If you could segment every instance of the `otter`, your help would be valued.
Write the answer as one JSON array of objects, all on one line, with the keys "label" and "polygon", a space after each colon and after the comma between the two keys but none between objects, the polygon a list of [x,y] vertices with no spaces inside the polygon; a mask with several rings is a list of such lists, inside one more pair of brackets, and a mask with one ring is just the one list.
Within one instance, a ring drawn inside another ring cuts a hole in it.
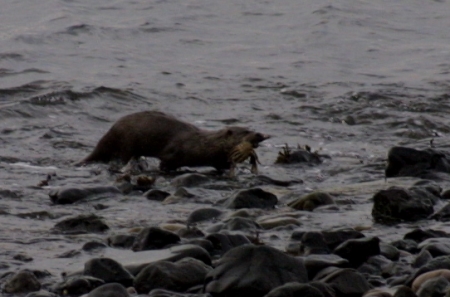
[{"label": "otter", "polygon": [[107,162],[117,159],[127,164],[131,159],[137,159],[142,156],[159,158],[160,162],[159,168],[163,171],[173,171],[181,167],[191,167],[210,166],[219,171],[232,168],[232,162],[229,157],[230,154],[236,146],[244,142],[250,143],[256,149],[261,142],[271,137],[242,127],[231,126],[215,131],[203,130],[189,123],[183,122],[168,114],[157,111],[143,111],[127,115],[119,119],[99,141],[91,154],[75,165],[83,165],[93,162]]}]

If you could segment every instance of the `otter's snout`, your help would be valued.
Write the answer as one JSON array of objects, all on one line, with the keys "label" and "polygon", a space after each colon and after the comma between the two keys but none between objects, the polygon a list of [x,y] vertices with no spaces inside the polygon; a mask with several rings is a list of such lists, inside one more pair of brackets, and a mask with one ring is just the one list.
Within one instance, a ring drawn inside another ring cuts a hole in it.
[{"label": "otter's snout", "polygon": [[257,148],[260,142],[264,141],[265,140],[270,138],[271,136],[267,134],[256,133],[254,136],[253,140],[251,141],[253,145],[254,148]]}]

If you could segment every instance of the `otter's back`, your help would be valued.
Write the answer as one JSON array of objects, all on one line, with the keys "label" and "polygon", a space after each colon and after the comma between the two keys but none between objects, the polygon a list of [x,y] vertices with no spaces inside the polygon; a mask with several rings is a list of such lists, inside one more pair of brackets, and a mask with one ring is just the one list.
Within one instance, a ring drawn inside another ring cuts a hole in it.
[{"label": "otter's back", "polygon": [[126,150],[127,147],[132,148],[134,157],[143,156],[157,157],[162,150],[171,142],[182,134],[199,130],[194,125],[178,120],[172,116],[161,112],[153,111],[144,111],[125,116],[117,121],[112,127],[110,131],[115,134],[122,136],[121,145],[121,149]]}]

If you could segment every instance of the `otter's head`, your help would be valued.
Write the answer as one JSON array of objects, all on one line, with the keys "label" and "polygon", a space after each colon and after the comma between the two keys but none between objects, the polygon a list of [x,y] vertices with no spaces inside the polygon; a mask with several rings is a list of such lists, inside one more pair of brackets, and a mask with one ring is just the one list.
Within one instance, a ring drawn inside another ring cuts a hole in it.
[{"label": "otter's head", "polygon": [[232,126],[234,127],[229,127],[226,129],[226,133],[228,137],[231,137],[236,138],[236,143],[240,143],[244,141],[247,141],[251,143],[254,148],[258,147],[259,143],[271,137],[267,134],[263,134],[246,129],[247,128],[238,127]]}]

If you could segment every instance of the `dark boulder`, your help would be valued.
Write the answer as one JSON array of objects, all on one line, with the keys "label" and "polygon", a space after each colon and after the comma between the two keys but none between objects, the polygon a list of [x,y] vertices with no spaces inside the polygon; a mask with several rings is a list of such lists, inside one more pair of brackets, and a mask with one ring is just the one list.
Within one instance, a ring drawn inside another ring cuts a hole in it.
[{"label": "dark boulder", "polygon": [[450,238],[430,238],[421,242],[418,246],[419,249],[429,251],[432,256],[435,257],[446,255],[450,255]]},{"label": "dark boulder", "polygon": [[385,176],[388,177],[403,176],[424,177],[429,173],[434,171],[437,172],[441,172],[450,173],[450,159],[447,153],[433,149],[418,150],[406,147],[392,147],[388,153],[388,164],[385,170]]},{"label": "dark boulder", "polygon": [[449,234],[444,231],[440,230],[426,229],[414,229],[414,230],[405,234],[403,238],[405,240],[412,240],[416,242],[417,243],[419,243],[427,239],[432,238],[449,237]]},{"label": "dark boulder", "polygon": [[89,276],[77,275],[75,276],[64,279],[64,281],[55,285],[54,289],[52,290],[60,295],[77,296],[88,293],[94,289],[104,284],[103,280]]},{"label": "dark boulder", "polygon": [[130,295],[127,290],[122,284],[116,283],[109,283],[100,286],[90,292],[87,296],[88,297],[129,297]]},{"label": "dark boulder", "polygon": [[216,233],[210,234],[205,238],[212,243],[213,249],[211,253],[215,255],[222,255],[231,249],[239,246],[251,243],[249,239],[245,236],[241,234],[228,234],[223,232],[221,233]]},{"label": "dark boulder", "polygon": [[369,237],[371,238],[350,239],[346,241],[334,249],[333,253],[349,261],[351,267],[356,268],[364,262],[371,256],[378,255],[380,254],[380,239],[377,237]]},{"label": "dark boulder", "polygon": [[223,212],[221,210],[214,208],[202,208],[194,210],[188,217],[187,222],[188,226],[189,225],[200,222],[211,220],[213,220],[220,217],[221,216]]},{"label": "dark boulder", "polygon": [[330,254],[331,252],[328,246],[325,241],[323,234],[320,232],[305,232],[301,238],[300,253],[304,255],[315,254]]},{"label": "dark boulder", "polygon": [[257,230],[261,230],[262,228],[261,226],[252,219],[248,218],[240,217],[232,217],[224,222],[214,225],[207,230],[209,232],[219,232],[223,230],[228,231],[238,231],[257,232]]},{"label": "dark boulder", "polygon": [[108,246],[112,247],[117,248],[131,249],[136,239],[136,235],[124,234],[117,234],[115,235],[110,236],[107,238],[107,242]]},{"label": "dark boulder", "polygon": [[340,268],[330,267],[321,271],[314,279],[328,284],[335,290],[337,296],[360,296],[372,288],[370,284],[362,274],[353,269],[349,268]]},{"label": "dark boulder", "polygon": [[103,222],[102,218],[94,214],[90,214],[88,215],[81,215],[63,220],[54,226],[54,230],[60,233],[67,234],[74,234],[95,233],[103,233],[110,228]]},{"label": "dark boulder", "polygon": [[134,276],[119,263],[113,259],[107,258],[93,258],[86,262],[84,268],[84,275],[94,277],[102,280],[106,283],[117,283],[121,284],[126,287],[133,285]]},{"label": "dark boulder", "polygon": [[111,197],[117,195],[121,195],[122,193],[117,187],[111,186],[105,186],[103,187],[75,188],[65,188],[57,189],[50,191],[49,196],[52,202],[56,204],[72,204],[79,201],[84,200],[95,200],[103,198]]},{"label": "dark boulder", "polygon": [[138,293],[147,293],[154,289],[165,289],[179,292],[183,292],[192,287],[203,283],[206,275],[211,269],[211,267],[196,259],[190,258],[185,258],[174,263],[166,261],[160,261],[149,264],[139,272],[134,281],[134,286]]},{"label": "dark boulder", "polygon": [[246,297],[250,296],[259,297],[263,296],[275,288],[289,282],[307,283],[308,279],[307,272],[302,260],[285,254],[277,249],[267,246],[244,245],[235,248],[224,254],[217,262],[215,267],[207,276],[205,280],[205,291],[215,296],[223,296]]},{"label": "dark boulder", "polygon": [[39,291],[41,289],[41,285],[39,281],[33,272],[26,270],[22,270],[15,274],[9,279],[5,283],[3,288],[3,292],[8,293],[15,294],[26,293],[35,291]]},{"label": "dark boulder", "polygon": [[375,221],[379,223],[393,223],[403,221],[415,221],[426,218],[433,213],[433,206],[437,201],[439,197],[437,197],[432,193],[423,188],[418,188],[414,187],[409,189],[405,189],[400,187],[391,187],[385,190],[381,190],[376,193],[373,198],[374,203],[372,211],[372,215]]},{"label": "dark boulder", "polygon": [[195,173],[187,173],[176,177],[172,180],[171,185],[178,188],[181,187],[195,187],[205,183],[209,181],[210,179],[206,176],[201,174]]},{"label": "dark boulder", "polygon": [[300,210],[312,211],[316,208],[322,206],[331,204],[335,204],[333,198],[330,194],[323,192],[314,192],[305,195],[299,198],[288,203],[288,207],[289,206],[295,209]]},{"label": "dark boulder", "polygon": [[151,250],[156,249],[161,249],[167,246],[179,243],[181,239],[177,234],[162,229],[157,227],[148,227],[141,230],[137,236],[133,245],[132,249],[135,251]]},{"label": "dark boulder", "polygon": [[260,208],[264,209],[273,208],[278,202],[277,196],[269,192],[263,190],[259,188],[253,188],[251,189],[241,190],[231,197],[225,202],[225,206],[230,209],[253,208]]},{"label": "dark boulder", "polygon": [[156,189],[152,189],[142,194],[149,200],[158,201],[162,201],[168,197],[169,195],[170,197],[170,193],[160,190]]},{"label": "dark boulder", "polygon": [[276,288],[269,292],[265,297],[295,297],[299,296],[310,297],[325,297],[325,295],[317,288],[308,284],[303,284],[294,282],[290,282]]}]

